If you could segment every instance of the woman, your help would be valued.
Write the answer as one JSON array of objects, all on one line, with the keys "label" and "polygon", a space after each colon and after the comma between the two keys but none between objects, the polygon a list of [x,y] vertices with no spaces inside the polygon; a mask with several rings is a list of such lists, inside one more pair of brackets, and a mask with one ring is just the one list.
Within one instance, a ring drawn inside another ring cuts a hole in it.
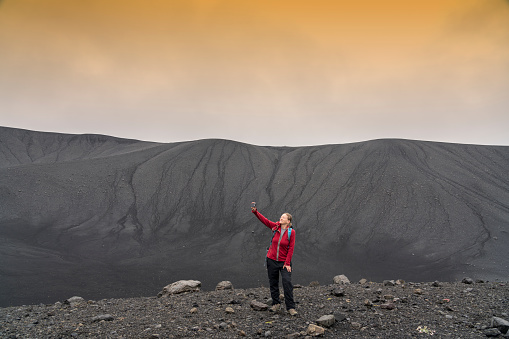
[{"label": "woman", "polygon": [[281,302],[279,296],[279,274],[281,274],[286,308],[289,314],[293,316],[297,314],[293,297],[293,286],[291,280],[291,261],[294,250],[295,240],[295,230],[290,230],[292,223],[292,216],[288,213],[283,213],[280,218],[279,222],[274,222],[269,220],[257,211],[257,207],[251,207],[252,211],[260,221],[273,231],[273,237],[267,255],[267,267],[272,303],[271,311],[276,312],[281,308]]}]

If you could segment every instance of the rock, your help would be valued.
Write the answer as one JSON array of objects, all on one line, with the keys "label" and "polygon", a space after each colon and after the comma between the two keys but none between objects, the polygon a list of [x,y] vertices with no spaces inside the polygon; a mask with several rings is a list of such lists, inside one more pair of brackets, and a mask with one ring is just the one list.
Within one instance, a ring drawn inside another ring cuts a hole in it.
[{"label": "rock", "polygon": [[496,328],[492,328],[484,330],[484,334],[488,337],[499,337],[502,333]]},{"label": "rock", "polygon": [[364,301],[364,305],[367,307],[372,307],[373,305],[373,304],[369,299],[365,299]]},{"label": "rock", "polygon": [[367,279],[364,278],[360,280],[359,283],[360,284],[362,285],[367,283]]},{"label": "rock", "polygon": [[350,280],[344,275],[338,275],[333,278],[334,285],[335,284],[350,284]]},{"label": "rock", "polygon": [[190,313],[193,314],[197,313],[198,309],[195,307],[194,307],[190,309]]},{"label": "rock", "polygon": [[231,314],[235,313],[234,309],[231,307],[226,307],[225,312],[229,314]]},{"label": "rock", "polygon": [[399,279],[395,281],[396,285],[404,285],[405,283],[405,281],[401,279]]},{"label": "rock", "polygon": [[335,319],[338,323],[339,322],[345,321],[348,318],[346,314],[338,312],[337,312],[335,313],[334,314]]},{"label": "rock", "polygon": [[434,281],[431,285],[434,287],[440,287],[441,286],[439,282],[440,281]]},{"label": "rock", "polygon": [[313,324],[309,324],[309,325],[306,331],[306,334],[313,336],[317,336],[324,335],[325,331],[325,328]]},{"label": "rock", "polygon": [[395,305],[393,302],[387,302],[385,303],[380,305],[380,308],[383,309],[391,310],[395,309],[396,306]]},{"label": "rock", "polygon": [[80,303],[85,301],[84,298],[78,296],[74,296],[70,298],[65,300],[64,303],[69,305],[74,306]]},{"label": "rock", "polygon": [[465,277],[467,278],[463,278],[462,283],[467,284],[472,284],[474,283],[473,279],[469,278]]},{"label": "rock", "polygon": [[362,325],[360,323],[356,322],[352,322],[351,325],[352,328],[357,330],[361,329]]},{"label": "rock", "polygon": [[226,290],[233,289],[233,286],[231,282],[229,281],[222,281],[218,283],[215,289],[217,291],[222,290]]},{"label": "rock", "polygon": [[251,308],[255,310],[256,311],[266,311],[269,307],[267,304],[259,302],[255,300],[252,300],[250,303]]},{"label": "rock", "polygon": [[311,283],[310,281],[309,287],[316,287],[320,286],[319,282],[317,281],[312,281]]},{"label": "rock", "polygon": [[157,297],[161,297],[166,296],[188,292],[196,292],[200,291],[201,282],[196,280],[181,280],[176,282],[175,282],[164,287],[162,291],[158,295]]},{"label": "rock", "polygon": [[414,290],[414,294],[421,295],[423,294],[423,290],[419,288],[418,288]]},{"label": "rock", "polygon": [[337,297],[341,297],[345,296],[345,292],[344,289],[340,288],[336,288],[332,290],[331,289],[331,294]]},{"label": "rock", "polygon": [[509,321],[506,320],[498,317],[493,317],[491,321],[491,326],[492,328],[496,328],[502,333],[506,335],[509,329]]},{"label": "rock", "polygon": [[114,320],[114,317],[109,314],[103,314],[105,315],[100,315],[96,316],[91,319],[92,322],[105,321],[110,321]]},{"label": "rock", "polygon": [[395,284],[396,284],[394,280],[384,280],[383,283],[384,286],[395,286]]},{"label": "rock", "polygon": [[325,315],[321,317],[320,317],[316,322],[318,325],[326,327],[330,327],[334,325],[335,321],[335,319],[334,315]]}]

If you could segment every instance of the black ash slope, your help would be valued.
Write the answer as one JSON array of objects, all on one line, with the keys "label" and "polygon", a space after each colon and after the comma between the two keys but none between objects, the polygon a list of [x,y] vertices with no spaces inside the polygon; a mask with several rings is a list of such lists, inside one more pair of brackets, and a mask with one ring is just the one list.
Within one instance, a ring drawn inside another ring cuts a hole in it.
[{"label": "black ash slope", "polygon": [[415,281],[453,281],[467,275],[489,280],[509,280],[509,147],[464,145],[402,140],[378,140],[353,144],[290,148],[262,147],[223,140],[206,140],[167,144],[160,144],[90,135],[69,135],[0,128],[0,292],[0,306],[57,301],[78,294],[88,299],[154,295],[163,286],[179,279],[199,279],[206,289],[213,288],[218,281],[229,280],[239,287],[255,287],[265,283],[264,254],[271,233],[252,216],[249,209],[250,201],[257,200],[260,211],[274,221],[286,210],[294,215],[297,245],[294,261],[294,282],[304,284],[314,280],[326,282],[329,276],[344,273],[354,280],[364,277],[374,281],[397,278]]}]

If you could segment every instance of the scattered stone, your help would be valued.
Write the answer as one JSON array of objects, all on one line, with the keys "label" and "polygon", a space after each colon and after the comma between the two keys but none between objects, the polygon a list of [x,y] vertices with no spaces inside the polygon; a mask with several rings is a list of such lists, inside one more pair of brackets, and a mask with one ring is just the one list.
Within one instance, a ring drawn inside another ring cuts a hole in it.
[{"label": "scattered stone", "polygon": [[92,322],[105,321],[110,321],[114,320],[114,317],[112,315],[108,314],[103,314],[105,315],[100,315],[96,316],[91,319]]},{"label": "scattered stone", "polygon": [[188,292],[200,292],[201,282],[196,280],[181,280],[176,282],[175,282],[164,287],[162,291],[158,295],[157,297],[166,297],[170,295],[178,294]]},{"label": "scattered stone", "polygon": [[269,307],[267,304],[259,302],[255,300],[252,300],[250,303],[251,308],[256,311],[266,311]]},{"label": "scattered stone", "polygon": [[440,281],[434,281],[431,285],[434,287],[440,287],[441,286],[439,282]]},{"label": "scattered stone", "polygon": [[316,322],[317,324],[324,327],[329,327],[333,326],[335,322],[335,318],[334,315],[325,315],[316,320]]},{"label": "scattered stone", "polygon": [[311,283],[310,281],[309,287],[316,287],[320,286],[319,282],[317,281],[312,281]]},{"label": "scattered stone", "polygon": [[392,310],[396,308],[395,304],[392,302],[387,302],[385,303],[380,305],[380,308],[383,309]]},{"label": "scattered stone", "polygon": [[362,285],[367,283],[367,279],[364,278],[360,280],[359,283],[360,284]]},{"label": "scattered stone", "polygon": [[506,320],[498,317],[492,317],[491,323],[491,327],[493,328],[497,328],[501,333],[506,334],[508,333],[509,327],[509,321]]},{"label": "scattered stone", "polygon": [[80,303],[85,301],[84,298],[78,296],[74,296],[70,298],[69,298],[64,301],[65,304],[71,305],[71,307],[73,307]]},{"label": "scattered stone", "polygon": [[309,324],[309,325],[306,331],[306,334],[313,336],[319,336],[324,335],[325,331],[325,328],[319,326],[314,324]]},{"label": "scattered stone", "polygon": [[338,275],[333,278],[334,285],[335,284],[350,284],[350,280],[344,275]]},{"label": "scattered stone", "polygon": [[337,297],[341,297],[345,296],[345,292],[344,289],[340,288],[336,288],[331,291],[331,294]]},{"label": "scattered stone", "polygon": [[399,279],[395,281],[396,285],[404,285],[405,283],[405,281],[401,279]]},{"label": "scattered stone", "polygon": [[395,286],[396,284],[394,280],[384,280],[383,283],[384,286]]},{"label": "scattered stone", "polygon": [[421,295],[423,294],[423,290],[419,288],[415,288],[417,289],[414,289],[414,294]]},{"label": "scattered stone", "polygon": [[190,309],[190,313],[193,314],[197,313],[198,311],[199,310],[195,307],[194,307]]},{"label": "scattered stone", "polygon": [[233,284],[229,281],[222,281],[218,283],[215,289],[216,291],[223,290],[228,290],[233,289]]},{"label": "scattered stone", "polygon": [[473,279],[469,278],[465,277],[467,278],[463,278],[462,283],[467,284],[472,284],[474,283]]},{"label": "scattered stone", "polygon": [[502,333],[496,328],[490,328],[485,330],[484,329],[484,334],[488,337],[499,337]]},{"label": "scattered stone", "polygon": [[[53,338],[66,333],[69,338],[86,336],[91,337],[140,338],[181,338],[200,337],[207,338],[264,337],[266,332],[270,332],[270,338],[315,338],[306,331],[311,323],[325,330],[324,337],[378,338],[425,337],[415,329],[426,327],[438,337],[445,338],[509,337],[509,312],[507,308],[508,284],[497,281],[465,286],[461,279],[455,282],[440,282],[440,288],[431,287],[432,283],[408,283],[407,287],[384,287],[381,282],[370,282],[364,284],[337,285],[333,284],[311,288],[306,286],[294,293],[300,317],[292,317],[285,313],[256,312],[250,305],[251,300],[260,301],[261,309],[267,311],[271,301],[268,286],[233,291],[213,291],[178,294],[167,298],[143,297],[82,302],[77,307],[69,307],[62,299],[62,303],[7,307],[0,308],[0,338]],[[343,290],[346,297],[338,298],[331,294],[336,290]],[[418,296],[412,293],[417,287],[423,290],[424,296]],[[324,315],[333,315],[334,323],[328,321]],[[462,293],[468,287],[475,287],[471,293]],[[196,314],[189,313],[193,307]]]},{"label": "scattered stone", "polygon": [[348,318],[346,314],[337,312],[333,314],[335,315],[334,316],[337,322],[341,322],[347,320],[347,318]]},{"label": "scattered stone", "polygon": [[356,322],[353,322],[349,325],[351,325],[352,329],[359,330],[363,327],[362,326],[360,323]]}]

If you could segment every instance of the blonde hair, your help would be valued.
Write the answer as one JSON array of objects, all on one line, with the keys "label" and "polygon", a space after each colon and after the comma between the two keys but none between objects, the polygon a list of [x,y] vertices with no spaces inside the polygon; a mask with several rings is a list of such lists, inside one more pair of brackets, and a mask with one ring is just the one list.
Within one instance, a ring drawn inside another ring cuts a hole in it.
[{"label": "blonde hair", "polygon": [[282,214],[286,215],[290,223],[290,226],[292,226],[292,215],[290,213],[286,212]]}]

